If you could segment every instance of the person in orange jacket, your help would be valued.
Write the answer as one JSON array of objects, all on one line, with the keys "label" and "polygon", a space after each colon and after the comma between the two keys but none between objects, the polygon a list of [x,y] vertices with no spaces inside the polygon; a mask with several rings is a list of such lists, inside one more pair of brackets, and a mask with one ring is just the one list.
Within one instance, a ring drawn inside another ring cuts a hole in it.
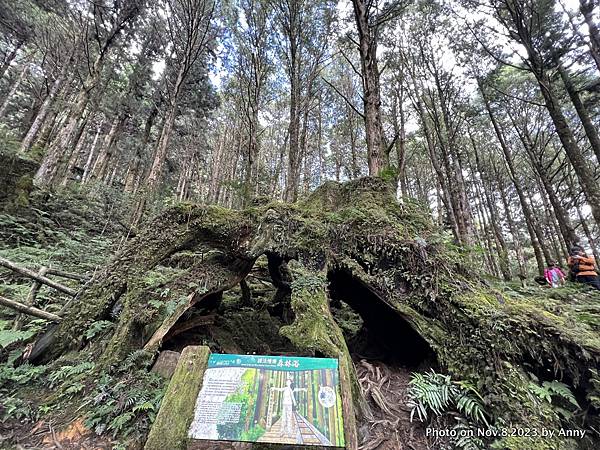
[{"label": "person in orange jacket", "polygon": [[568,264],[575,278],[575,281],[587,284],[600,291],[600,278],[599,278],[595,268],[595,260],[593,256],[588,256],[583,248],[579,247],[571,250],[571,254],[568,259]]}]

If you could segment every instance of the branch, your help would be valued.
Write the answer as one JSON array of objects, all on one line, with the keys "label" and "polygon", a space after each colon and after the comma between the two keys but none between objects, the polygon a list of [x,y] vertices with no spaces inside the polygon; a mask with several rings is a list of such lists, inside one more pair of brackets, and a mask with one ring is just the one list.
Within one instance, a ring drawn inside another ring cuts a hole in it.
[{"label": "branch", "polygon": [[84,275],[83,275],[67,272],[55,269],[48,269],[46,274],[54,275],[62,278],[66,278],[80,281],[84,282],[88,282],[91,278]]},{"label": "branch", "polygon": [[4,258],[0,258],[0,266],[3,266],[20,274],[38,281],[41,283],[53,288],[59,291],[67,294],[73,296],[77,295],[77,291],[65,286],[55,282],[43,276],[41,276],[30,270],[19,266]]},{"label": "branch", "polygon": [[0,305],[10,308],[19,312],[43,319],[48,320],[55,322],[60,322],[62,319],[62,317],[39,309],[32,306],[28,306],[1,296],[0,297]]},{"label": "branch", "polygon": [[372,22],[369,26],[376,29],[385,23],[398,17],[406,7],[406,3],[402,0],[398,0],[390,4],[386,7],[376,16],[374,18]]},{"label": "branch", "polygon": [[354,104],[342,93],[331,83],[323,77],[320,78],[328,85],[339,95],[343,98],[346,102],[358,115],[364,119],[365,117],[364,113],[360,112]]},{"label": "branch", "polygon": [[362,73],[358,70],[354,64],[348,57],[344,52],[343,49],[340,49],[340,52],[345,60],[349,63],[353,71],[362,79],[363,79],[363,77]]},{"label": "branch", "polygon": [[399,133],[397,132],[396,132],[391,142],[388,146],[386,150],[386,155],[389,157],[390,154],[392,149],[399,137]]}]

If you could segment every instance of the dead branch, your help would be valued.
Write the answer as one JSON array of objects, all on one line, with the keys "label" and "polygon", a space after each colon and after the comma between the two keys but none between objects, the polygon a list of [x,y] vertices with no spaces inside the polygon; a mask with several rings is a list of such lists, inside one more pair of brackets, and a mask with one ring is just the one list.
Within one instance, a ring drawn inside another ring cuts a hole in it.
[{"label": "dead branch", "polygon": [[90,281],[90,277],[87,276],[74,273],[67,272],[51,268],[47,270],[47,274],[52,275],[58,276],[58,277],[76,280],[84,282]]},{"label": "dead branch", "polygon": [[0,305],[7,307],[25,314],[48,320],[55,322],[59,322],[63,319],[59,316],[39,309],[32,306],[28,306],[1,296],[0,297]]},{"label": "dead branch", "polygon": [[26,268],[20,266],[4,258],[0,258],[0,265],[16,272],[22,275],[33,279],[39,281],[39,282],[59,291],[67,294],[73,296],[77,295],[77,291],[39,275],[32,271]]}]

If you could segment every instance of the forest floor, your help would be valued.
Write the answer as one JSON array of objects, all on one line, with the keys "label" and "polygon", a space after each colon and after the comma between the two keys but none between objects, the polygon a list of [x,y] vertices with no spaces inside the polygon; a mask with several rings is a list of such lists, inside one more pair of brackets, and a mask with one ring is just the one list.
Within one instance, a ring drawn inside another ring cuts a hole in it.
[{"label": "forest floor", "polygon": [[368,402],[373,417],[363,420],[359,425],[359,434],[362,442],[360,450],[426,450],[436,448],[433,443],[426,435],[425,426],[418,421],[410,421],[410,409],[407,405],[409,400],[408,391],[411,369],[397,365],[389,365],[381,361],[360,359],[354,361],[358,378],[364,395]]}]

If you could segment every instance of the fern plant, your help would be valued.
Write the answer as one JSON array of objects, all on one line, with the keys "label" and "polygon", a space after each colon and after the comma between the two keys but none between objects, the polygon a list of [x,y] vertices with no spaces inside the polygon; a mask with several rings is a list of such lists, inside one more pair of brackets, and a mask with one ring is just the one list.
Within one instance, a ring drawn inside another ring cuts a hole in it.
[{"label": "fern plant", "polygon": [[489,426],[483,404],[483,399],[473,386],[465,382],[453,381],[450,375],[439,374],[432,369],[424,374],[418,373],[413,373],[409,382],[408,394],[409,398],[408,405],[411,409],[410,420],[412,421],[416,414],[421,422],[427,421],[431,413],[438,416],[454,409],[469,419]]},{"label": "fern plant", "polygon": [[567,420],[571,420],[574,416],[574,412],[581,408],[569,387],[565,384],[556,380],[552,381],[544,381],[541,385],[537,384],[538,380],[535,375],[531,375],[534,381],[530,382],[528,387],[530,392],[543,401],[552,404],[557,413]]},{"label": "fern plant", "polygon": [[5,348],[14,343],[24,341],[30,338],[34,335],[34,332],[29,330],[24,331],[18,330],[20,331],[10,330],[11,322],[4,320],[0,320],[0,347]]},{"label": "fern plant", "polygon": [[459,419],[458,423],[451,429],[457,433],[450,439],[450,443],[453,447],[452,448],[464,450],[482,450],[486,448],[484,441],[477,435],[477,429],[471,421]]},{"label": "fern plant", "polygon": [[85,424],[98,435],[110,434],[114,438],[125,438],[136,439],[147,433],[157,414],[164,391],[164,379],[155,373],[150,373],[145,370],[136,370],[119,376],[118,383],[111,375],[105,374],[97,380],[96,387],[89,400],[90,407]]}]

